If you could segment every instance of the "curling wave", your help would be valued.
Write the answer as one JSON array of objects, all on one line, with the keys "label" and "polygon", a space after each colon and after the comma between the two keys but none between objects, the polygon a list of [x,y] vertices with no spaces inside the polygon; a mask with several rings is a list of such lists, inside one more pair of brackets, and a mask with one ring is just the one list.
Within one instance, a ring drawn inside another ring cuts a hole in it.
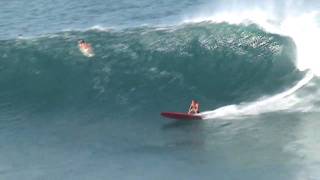
[{"label": "curling wave", "polygon": [[[105,31],[91,30],[83,32],[71,31],[41,37],[1,41],[0,48],[1,73],[0,78],[1,87],[0,94],[3,102],[19,105],[24,104],[36,104],[42,107],[90,107],[95,108],[103,106],[112,109],[126,108],[134,111],[143,110],[159,111],[161,108],[181,110],[189,103],[190,99],[197,99],[202,102],[202,107],[210,109],[228,104],[251,100],[262,96],[276,93],[294,84],[304,75],[295,67],[296,51],[294,42],[288,37],[265,32],[256,25],[233,25],[226,23],[217,23],[201,22],[158,29],[145,27],[118,31]],[[90,59],[83,56],[77,48],[76,41],[80,38],[85,39],[92,44],[95,50],[96,56]]]}]

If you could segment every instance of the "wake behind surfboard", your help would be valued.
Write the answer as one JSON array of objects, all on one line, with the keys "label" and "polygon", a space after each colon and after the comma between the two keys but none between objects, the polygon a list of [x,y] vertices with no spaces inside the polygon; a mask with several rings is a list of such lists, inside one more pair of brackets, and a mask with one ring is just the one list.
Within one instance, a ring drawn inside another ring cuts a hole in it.
[{"label": "wake behind surfboard", "polygon": [[189,121],[192,120],[202,120],[202,116],[198,114],[180,113],[182,112],[161,112],[161,115],[164,117],[172,119],[181,120]]}]

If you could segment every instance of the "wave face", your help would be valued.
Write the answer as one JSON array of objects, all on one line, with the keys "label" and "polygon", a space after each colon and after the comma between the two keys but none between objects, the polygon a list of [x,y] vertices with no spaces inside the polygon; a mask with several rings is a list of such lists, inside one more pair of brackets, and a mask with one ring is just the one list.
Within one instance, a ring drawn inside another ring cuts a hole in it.
[{"label": "wave face", "polygon": [[[261,96],[276,93],[291,85],[303,76],[295,67],[295,46],[291,38],[265,32],[255,25],[232,25],[225,23],[216,24],[204,22],[182,25],[177,27],[160,29],[152,28],[143,28],[127,29],[120,31],[102,31],[92,30],[83,32],[75,31],[65,32],[42,37],[26,39],[6,40],[1,41],[0,56],[1,65],[0,78],[1,87],[0,92],[2,102],[11,103],[15,105],[31,105],[43,108],[62,107],[96,108],[102,107],[107,111],[121,108],[131,111],[159,111],[165,109],[183,111],[191,99],[198,99],[202,104],[202,108],[211,108],[243,101],[248,101]],[[96,56],[88,59],[79,52],[76,42],[80,38],[84,39],[93,44]]]}]

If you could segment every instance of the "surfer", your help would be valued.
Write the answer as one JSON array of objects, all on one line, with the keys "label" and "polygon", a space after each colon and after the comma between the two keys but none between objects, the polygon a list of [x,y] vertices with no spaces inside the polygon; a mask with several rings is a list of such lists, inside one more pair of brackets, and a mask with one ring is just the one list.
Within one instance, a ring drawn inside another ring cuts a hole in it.
[{"label": "surfer", "polygon": [[81,40],[78,41],[78,45],[80,50],[85,56],[90,57],[94,56],[93,50],[91,44],[86,42],[85,41],[81,39]]},{"label": "surfer", "polygon": [[79,40],[78,42],[79,48],[84,49],[91,49],[91,45],[83,40]]},{"label": "surfer", "polygon": [[200,113],[199,103],[196,101],[194,100],[193,99],[189,108],[188,114],[195,114]]}]

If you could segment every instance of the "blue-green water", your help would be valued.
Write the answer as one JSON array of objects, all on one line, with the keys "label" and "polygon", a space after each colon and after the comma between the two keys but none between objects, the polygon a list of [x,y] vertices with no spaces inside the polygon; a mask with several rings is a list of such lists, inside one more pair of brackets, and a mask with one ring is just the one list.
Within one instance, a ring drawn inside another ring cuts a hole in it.
[{"label": "blue-green water", "polygon": [[[240,24],[230,22],[193,20],[198,16],[206,20],[223,10],[232,13],[236,8],[251,12],[254,7],[264,7],[266,12],[272,7],[278,19],[270,23],[278,27],[283,23],[286,14],[279,10],[288,9],[298,13],[296,5],[285,2],[233,1],[227,4],[221,1],[190,0],[178,1],[99,1],[28,1],[0,1],[0,179],[91,179],[255,179],[277,179],[282,180],[319,179],[319,138],[318,128],[319,86],[316,64],[303,69],[297,65],[308,60],[298,58],[305,54],[295,37],[269,30],[259,23],[246,19]],[[192,98],[200,102],[205,120],[193,122],[177,122],[160,117],[160,111],[186,111]],[[89,58],[82,55],[77,46],[78,39],[84,39],[92,44],[96,56]],[[301,14],[318,9],[319,2],[300,2]],[[312,39],[318,40],[315,33]]]}]

